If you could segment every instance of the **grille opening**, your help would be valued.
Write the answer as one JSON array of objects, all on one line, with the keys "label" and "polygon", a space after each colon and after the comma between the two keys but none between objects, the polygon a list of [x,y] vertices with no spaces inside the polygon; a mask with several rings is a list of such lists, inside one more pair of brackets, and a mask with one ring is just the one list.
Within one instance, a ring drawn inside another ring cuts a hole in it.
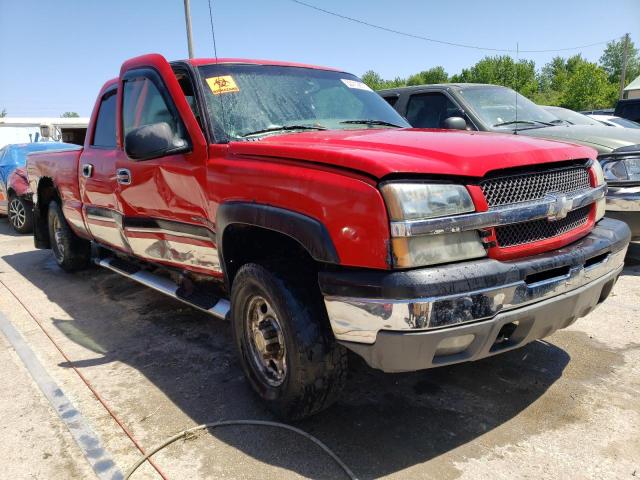
[{"label": "grille opening", "polygon": [[555,278],[559,278],[567,275],[570,270],[570,266],[564,266],[528,275],[525,278],[525,283],[530,286],[535,284],[549,280]]},{"label": "grille opening", "polygon": [[606,252],[606,253],[592,257],[585,262],[584,264],[584,268],[587,269],[601,263],[605,261],[609,255],[609,252]]},{"label": "grille opening", "polygon": [[563,220],[550,221],[546,219],[542,219],[496,227],[496,236],[497,242],[500,247],[510,247],[534,242],[551,238],[562,235],[587,224],[592,205],[588,205],[569,212],[567,216]]}]

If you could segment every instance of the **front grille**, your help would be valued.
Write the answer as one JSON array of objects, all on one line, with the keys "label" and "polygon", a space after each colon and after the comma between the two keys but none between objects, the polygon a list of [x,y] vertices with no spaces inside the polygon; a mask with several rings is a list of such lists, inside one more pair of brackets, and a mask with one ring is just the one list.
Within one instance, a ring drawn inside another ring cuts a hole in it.
[{"label": "front grille", "polygon": [[524,172],[513,175],[483,180],[480,185],[489,207],[494,207],[523,202],[539,200],[544,198],[547,193],[573,193],[585,189],[591,188],[588,170],[583,164],[569,167],[539,171]]},{"label": "front grille", "polygon": [[496,227],[496,236],[497,244],[501,247],[510,247],[538,241],[559,236],[569,232],[586,224],[590,213],[591,205],[589,205],[570,211],[564,219],[553,221],[542,219]]}]

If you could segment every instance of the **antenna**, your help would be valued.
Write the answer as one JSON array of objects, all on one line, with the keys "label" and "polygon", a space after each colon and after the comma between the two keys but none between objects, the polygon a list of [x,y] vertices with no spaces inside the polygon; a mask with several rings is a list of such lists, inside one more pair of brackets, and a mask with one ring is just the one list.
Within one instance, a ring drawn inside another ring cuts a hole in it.
[{"label": "antenna", "polygon": [[212,37],[214,52],[216,63],[218,63],[218,58],[215,33],[213,18],[212,9],[212,1],[208,0],[210,22]]},{"label": "antenna", "polygon": [[[212,0],[208,0],[210,23],[212,38],[215,59],[215,63],[218,64],[218,56],[214,25],[212,9]],[[225,137],[226,137],[226,117],[225,112],[224,103],[222,99],[222,95],[217,95],[220,104],[222,120],[222,130]]]},{"label": "antenna", "polygon": [[515,93],[515,127],[514,134],[518,135],[518,92],[519,82],[518,73],[519,51],[519,44],[517,41],[516,46],[516,53],[515,74],[516,86]]}]

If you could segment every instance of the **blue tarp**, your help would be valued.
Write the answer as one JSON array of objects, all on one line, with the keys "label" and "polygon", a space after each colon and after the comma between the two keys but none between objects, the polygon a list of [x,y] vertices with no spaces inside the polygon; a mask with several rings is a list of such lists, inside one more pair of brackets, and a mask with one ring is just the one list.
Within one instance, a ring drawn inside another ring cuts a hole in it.
[{"label": "blue tarp", "polygon": [[17,168],[25,165],[28,153],[47,150],[57,150],[73,148],[74,150],[79,146],[60,142],[40,142],[36,143],[15,144],[7,145],[0,150],[0,180],[6,192],[8,176]]}]

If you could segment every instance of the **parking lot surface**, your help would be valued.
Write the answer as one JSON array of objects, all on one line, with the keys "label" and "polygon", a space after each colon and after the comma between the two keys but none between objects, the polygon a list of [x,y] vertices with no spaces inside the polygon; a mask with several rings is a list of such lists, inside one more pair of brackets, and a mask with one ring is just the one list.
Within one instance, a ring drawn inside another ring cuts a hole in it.
[{"label": "parking lot surface", "polygon": [[[518,350],[477,362],[407,374],[388,375],[371,369],[353,355],[348,386],[340,401],[327,411],[295,425],[327,443],[360,478],[417,479],[640,478],[640,263],[630,261],[608,301],[593,313],[567,329]],[[77,374],[81,373],[131,434],[146,450],[176,432],[203,423],[232,419],[274,419],[250,391],[235,356],[229,325],[97,267],[71,276],[59,270],[50,252],[35,250],[31,237],[12,234],[3,219],[0,226],[0,310],[26,341],[44,367],[84,417],[123,472],[141,456],[131,440]],[[328,456],[308,441],[289,432],[245,426],[227,427],[176,443],[153,457],[167,478],[285,479],[345,477]],[[0,398],[1,440],[6,478],[91,478],[93,473],[66,428],[28,374],[9,342],[0,335],[0,377],[4,393]],[[147,464],[131,478],[161,478]],[[45,330],[72,361],[62,357]]]}]

